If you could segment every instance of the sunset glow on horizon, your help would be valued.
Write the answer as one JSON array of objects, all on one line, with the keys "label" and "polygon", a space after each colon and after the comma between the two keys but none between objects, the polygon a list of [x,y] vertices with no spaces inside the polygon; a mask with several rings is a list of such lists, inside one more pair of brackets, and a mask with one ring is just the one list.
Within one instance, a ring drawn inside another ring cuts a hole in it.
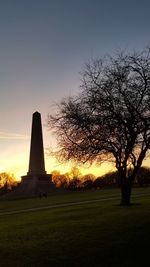
[{"label": "sunset glow on horizon", "polygon": [[[29,161],[31,132],[32,114],[31,113],[30,122],[28,125],[28,134],[20,134],[12,132],[8,133],[4,132],[0,132],[0,141],[3,142],[3,146],[5,150],[4,154],[0,154],[0,163],[1,161],[0,169],[0,173],[5,172],[9,173],[14,174],[17,180],[20,181],[22,176],[27,174],[29,165]],[[98,165],[93,164],[88,166],[81,164],[74,164],[70,162],[62,163],[58,162],[55,157],[48,156],[46,152],[49,146],[53,150],[53,146],[57,144],[56,143],[55,137],[51,135],[47,128],[43,124],[43,139],[45,151],[45,168],[48,174],[54,171],[60,171],[61,175],[71,171],[72,167],[77,167],[80,171],[82,175],[89,174],[93,173],[96,177],[101,176],[110,171],[115,170],[112,164],[106,162]],[[5,149],[5,144],[6,146],[7,149]],[[10,144],[9,146],[8,148],[8,144]]]},{"label": "sunset glow on horizon", "polygon": [[[96,177],[101,176],[109,172],[114,170],[113,166],[109,163],[103,163],[98,166],[93,165],[88,167],[84,167],[84,165],[78,164],[73,164],[69,162],[67,163],[59,163],[54,157],[46,156],[45,157],[45,166],[46,172],[50,174],[52,172],[57,170],[58,171],[62,174],[64,174],[71,171],[72,167],[74,167],[78,168],[82,175],[88,174],[92,174],[96,176]],[[29,163],[29,155],[26,150],[26,154],[25,152],[25,147],[24,150],[24,154],[21,152],[20,154],[21,148],[20,146],[16,152],[15,158],[10,155],[10,158],[8,158],[0,159],[1,162],[0,173],[5,172],[9,173],[14,174],[17,180],[21,180],[21,176],[26,175],[28,171]]]},{"label": "sunset glow on horizon", "polygon": [[[0,173],[5,172],[9,173],[14,174],[17,180],[20,181],[22,176],[27,174],[29,165],[30,140],[29,136],[25,141],[17,145],[14,156],[12,153],[13,150],[12,147],[8,150],[6,151],[4,157],[0,157],[0,163],[1,161],[0,169]],[[98,177],[104,175],[109,172],[115,171],[116,170],[114,165],[109,162],[105,162],[98,164],[94,165],[94,162],[92,166],[86,166],[79,164],[74,164],[70,162],[62,163],[58,162],[54,157],[48,156],[46,152],[45,155],[45,168],[47,173],[49,174],[56,170],[60,172],[62,174],[64,174],[71,171],[72,167],[74,167],[78,168],[82,175],[88,174],[92,174],[96,177]],[[150,157],[148,157],[143,161],[143,166],[147,166],[146,167],[150,166]]]}]

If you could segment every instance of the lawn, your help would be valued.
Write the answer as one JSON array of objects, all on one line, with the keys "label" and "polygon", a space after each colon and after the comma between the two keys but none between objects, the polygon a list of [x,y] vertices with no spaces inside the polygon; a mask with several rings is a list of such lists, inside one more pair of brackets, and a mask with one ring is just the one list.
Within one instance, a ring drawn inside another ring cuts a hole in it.
[{"label": "lawn", "polygon": [[[136,204],[129,207],[122,207],[118,205],[120,194],[119,190],[108,190],[62,194],[53,194],[46,199],[41,199],[4,200],[0,201],[0,211],[18,210],[41,206],[95,199],[104,199],[108,197],[117,196],[117,199],[106,200],[72,206],[22,213],[11,215],[0,215],[0,266],[12,267],[16,266],[20,267],[25,266],[29,267],[40,266],[59,266],[64,267],[71,266],[88,266],[113,267],[148,266],[149,259],[150,229],[150,188],[134,189],[132,202]],[[138,194],[143,195],[138,198]]]}]

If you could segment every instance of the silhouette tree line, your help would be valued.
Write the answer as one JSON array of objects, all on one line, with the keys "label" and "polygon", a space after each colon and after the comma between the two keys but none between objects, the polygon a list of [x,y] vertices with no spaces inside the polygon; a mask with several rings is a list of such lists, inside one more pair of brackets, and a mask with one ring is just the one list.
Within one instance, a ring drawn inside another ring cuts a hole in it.
[{"label": "silhouette tree line", "polygon": [[[106,188],[119,188],[120,186],[120,182],[117,171],[110,172],[102,176],[97,177],[91,173],[84,175],[82,175],[79,169],[75,167],[73,167],[70,172],[63,174],[61,174],[58,170],[52,171],[52,180],[55,186],[58,190],[68,190],[73,191],[86,190],[97,189],[95,190]],[[2,195],[10,192],[16,189],[20,184],[20,182],[16,180],[14,174],[10,174],[5,172],[1,173],[0,174],[0,195]],[[135,186],[143,187],[144,186],[150,186],[150,168],[146,167],[141,167],[135,180],[134,183]]]},{"label": "silhouette tree line", "polygon": [[[82,190],[100,189],[105,188],[120,188],[120,182],[117,171],[110,172],[102,176],[97,177],[92,174],[90,174],[82,175],[78,169],[75,170],[77,171],[71,170],[71,172],[70,173],[62,174],[58,171],[53,171],[52,174],[52,178],[53,182],[58,189],[75,191]],[[136,178],[134,182],[134,186],[150,186],[150,168],[146,167],[141,167]]]}]

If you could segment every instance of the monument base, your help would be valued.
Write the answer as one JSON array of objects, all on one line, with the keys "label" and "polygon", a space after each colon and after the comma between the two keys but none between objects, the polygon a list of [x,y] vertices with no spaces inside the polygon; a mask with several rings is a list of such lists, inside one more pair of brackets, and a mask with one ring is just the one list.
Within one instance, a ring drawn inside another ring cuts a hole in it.
[{"label": "monument base", "polygon": [[55,186],[52,181],[52,175],[50,174],[43,174],[41,175],[26,175],[21,177],[22,179],[20,184],[17,189],[5,195],[8,195],[4,197],[10,198],[13,197],[43,197],[41,196],[45,197],[50,193],[53,191],[55,191]]},{"label": "monument base", "polygon": [[22,179],[19,189],[22,191],[22,194],[33,195],[46,195],[54,189],[54,184],[52,182],[52,175],[50,174],[42,174],[38,175],[26,175],[21,177]]}]

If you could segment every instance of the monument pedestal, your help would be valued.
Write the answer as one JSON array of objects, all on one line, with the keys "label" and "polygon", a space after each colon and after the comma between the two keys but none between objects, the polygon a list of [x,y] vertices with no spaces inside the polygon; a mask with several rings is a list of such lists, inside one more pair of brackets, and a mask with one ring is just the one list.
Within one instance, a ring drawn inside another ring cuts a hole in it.
[{"label": "monument pedestal", "polygon": [[46,194],[46,195],[51,192],[54,188],[54,186],[52,182],[52,175],[50,174],[36,174],[32,175],[28,174],[27,175],[20,177],[22,178],[21,182],[20,189],[25,196],[25,194],[30,195],[35,195],[37,196]]}]

